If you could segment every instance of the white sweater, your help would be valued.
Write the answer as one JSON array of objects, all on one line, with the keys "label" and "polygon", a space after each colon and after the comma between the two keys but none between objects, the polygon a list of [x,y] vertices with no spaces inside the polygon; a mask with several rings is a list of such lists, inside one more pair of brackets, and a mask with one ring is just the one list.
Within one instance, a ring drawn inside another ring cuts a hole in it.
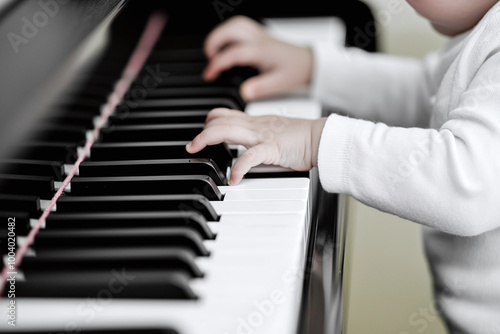
[{"label": "white sweater", "polygon": [[425,249],[433,275],[436,301],[451,333],[500,333],[500,3],[497,3],[473,29],[452,39],[442,51],[430,55],[422,61],[323,45],[314,47],[315,65],[311,93],[325,104],[349,114],[354,118],[332,114],[328,119],[321,137],[318,162],[321,183],[327,191],[348,194],[368,205],[427,226],[424,230]]}]

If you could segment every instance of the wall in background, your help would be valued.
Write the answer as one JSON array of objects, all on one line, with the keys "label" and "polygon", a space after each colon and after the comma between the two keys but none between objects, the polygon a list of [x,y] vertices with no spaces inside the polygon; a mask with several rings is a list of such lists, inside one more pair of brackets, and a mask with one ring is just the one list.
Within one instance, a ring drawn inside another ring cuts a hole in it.
[{"label": "wall in background", "polygon": [[[416,224],[366,206],[350,198],[345,276],[347,304],[347,334],[381,333],[386,334],[437,334],[446,333],[441,320],[424,314],[432,308],[433,297],[431,290],[431,279],[423,251],[422,242],[421,227]],[[418,15],[404,0],[366,0],[376,18],[380,51],[387,53],[405,56],[422,57],[429,52],[441,48],[448,39],[437,34],[426,20]]]}]

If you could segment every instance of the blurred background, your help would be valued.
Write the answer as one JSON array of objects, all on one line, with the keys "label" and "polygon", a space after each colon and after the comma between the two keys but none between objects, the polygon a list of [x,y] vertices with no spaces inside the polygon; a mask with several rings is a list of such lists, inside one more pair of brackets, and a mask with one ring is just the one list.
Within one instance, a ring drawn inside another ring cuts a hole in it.
[{"label": "blurred background", "polygon": [[[351,198],[349,204],[349,214],[347,236],[345,283],[345,296],[347,300],[347,321],[346,334],[370,333],[399,334],[429,333],[438,334],[447,333],[440,318],[424,316],[426,310],[431,311],[433,299],[431,285],[431,278],[423,251],[421,227],[416,224],[366,206]],[[449,40],[434,31],[428,22],[417,14],[404,0],[363,0],[370,7],[377,21],[379,52],[420,58],[429,52],[441,48]],[[390,8],[399,8],[396,14],[387,15]]]}]

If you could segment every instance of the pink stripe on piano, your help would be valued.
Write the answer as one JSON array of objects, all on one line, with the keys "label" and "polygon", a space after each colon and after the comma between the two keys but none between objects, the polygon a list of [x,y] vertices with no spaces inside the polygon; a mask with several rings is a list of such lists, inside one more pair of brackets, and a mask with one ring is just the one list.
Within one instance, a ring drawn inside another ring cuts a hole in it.
[{"label": "pink stripe on piano", "polygon": [[65,188],[69,184],[79,167],[81,163],[90,152],[91,147],[97,138],[102,127],[113,112],[119,103],[148,58],[166,23],[166,15],[162,13],[153,13],[149,19],[146,27],[131,57],[128,62],[120,79],[115,86],[114,90],[103,107],[101,113],[101,121],[94,129],[91,138],[87,139],[84,147],[73,167],[64,180],[61,186],[55,194],[47,207],[39,218],[36,224],[29,233],[26,238],[25,244],[17,250],[15,260],[15,267],[9,270],[8,266],[4,266],[0,279],[0,300],[2,297],[3,290],[10,271],[15,273],[29,247],[33,244],[35,237]]}]

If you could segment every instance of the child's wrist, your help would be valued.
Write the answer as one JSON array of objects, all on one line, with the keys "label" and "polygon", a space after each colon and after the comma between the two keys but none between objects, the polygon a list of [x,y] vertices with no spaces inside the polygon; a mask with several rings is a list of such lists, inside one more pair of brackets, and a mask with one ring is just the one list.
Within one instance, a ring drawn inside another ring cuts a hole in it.
[{"label": "child's wrist", "polygon": [[312,161],[312,165],[313,167],[317,167],[318,163],[318,158],[319,146],[322,133],[324,127],[327,120],[327,119],[328,118],[324,117],[313,121],[311,132],[311,143]]}]

